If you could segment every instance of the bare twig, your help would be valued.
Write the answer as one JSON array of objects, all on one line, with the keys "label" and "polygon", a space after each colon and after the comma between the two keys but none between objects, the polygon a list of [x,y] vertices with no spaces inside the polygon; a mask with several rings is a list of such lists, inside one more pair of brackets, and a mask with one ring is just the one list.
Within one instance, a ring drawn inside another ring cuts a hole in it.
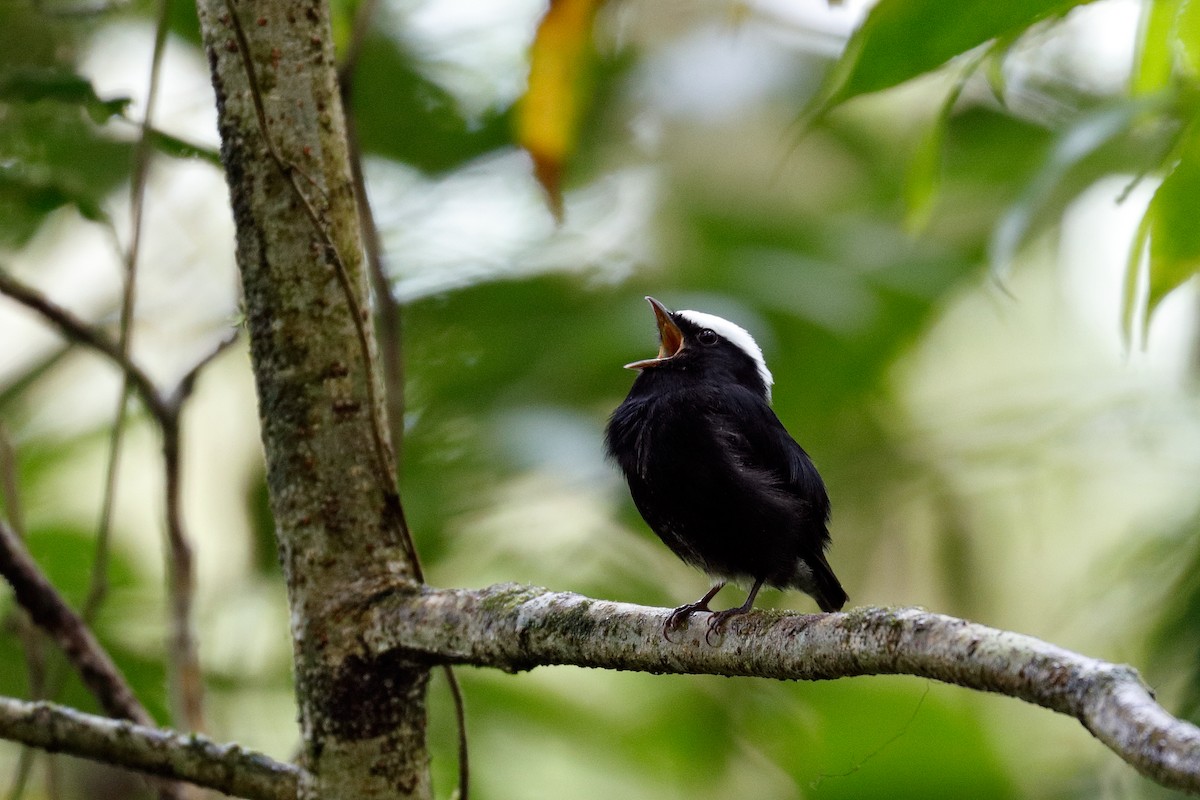
[{"label": "bare twig", "polygon": [[[137,699],[118,668],[92,634],[88,624],[71,610],[37,566],[14,531],[0,519],[0,572],[9,582],[19,603],[32,622],[58,643],[62,652],[106,712],[113,716],[143,724],[153,724],[153,720]],[[176,783],[162,782],[156,787],[162,800],[183,800],[185,788]],[[52,758],[47,767],[47,795],[57,797],[57,771]],[[23,789],[24,780],[19,774],[10,797],[19,797]],[[34,698],[58,691],[53,685],[46,693],[40,685],[33,685]],[[26,648],[31,657],[40,657],[40,652]],[[37,670],[44,673],[44,665],[38,664]]]},{"label": "bare twig", "polygon": [[[120,346],[115,345],[103,335],[36,292],[0,272],[0,291],[38,312],[70,339],[92,347],[121,367],[159,425],[162,434],[167,496],[168,588],[171,599],[172,636],[168,649],[182,717],[189,726],[202,726],[202,676],[191,626],[191,598],[195,593],[190,547],[187,542],[180,503],[180,418],[185,402],[193,390],[200,371],[237,340],[236,333],[228,337],[187,372],[174,392],[166,399]],[[51,616],[64,622],[64,631],[85,656],[90,651],[99,652],[100,677],[106,675],[123,685],[123,679],[91,635],[85,620],[77,616],[58,599],[60,610]],[[44,578],[30,584],[37,589],[31,594],[54,599],[58,595]],[[77,670],[88,669],[94,660],[85,658],[83,665],[74,657],[68,645],[59,640]],[[177,786],[159,786],[160,796],[180,797]],[[17,573],[36,574],[36,567],[25,555],[25,568]],[[106,710],[139,722],[148,722],[150,718],[129,716],[106,706]],[[132,701],[132,693],[125,686],[125,692]]]},{"label": "bare twig", "polygon": [[169,650],[173,667],[178,717],[193,731],[203,729],[203,678],[192,628],[192,604],[195,593],[193,559],[182,508],[181,437],[181,418],[185,403],[193,391],[200,371],[238,340],[235,332],[220,343],[186,373],[166,404],[170,416],[160,421],[164,464],[168,587],[171,609],[171,636]]},{"label": "bare twig", "polygon": [[757,612],[735,619],[713,647],[704,642],[707,620],[700,615],[670,643],[660,633],[668,611],[509,584],[478,590],[420,590],[377,597],[360,622],[368,646],[376,653],[405,652],[422,663],[463,663],[515,671],[556,664],[663,673],[712,674],[796,680],[820,680],[876,674],[907,674],[1015,697],[1076,718],[1088,731],[1144,775],[1168,787],[1200,793],[1200,728],[1174,717],[1157,704],[1132,667],[1092,659],[1031,637],[917,609],[860,608],[846,613],[807,615]]},{"label": "bare twig", "polygon": [[53,351],[40,357],[36,362],[23,369],[20,375],[14,377],[10,383],[0,389],[0,414],[4,414],[6,410],[15,399],[23,397],[28,389],[42,379],[61,363],[69,354],[74,346],[70,341],[60,342]]},{"label": "bare twig", "polygon": [[[154,42],[152,52],[146,103],[140,126],[139,137],[135,147],[133,168],[131,180],[131,216],[132,220],[131,239],[126,256],[126,263],[131,279],[136,274],[140,245],[146,184],[153,141],[153,114],[160,86],[162,60],[165,51],[172,0],[159,0]],[[133,286],[127,285],[123,313],[132,309],[133,301]],[[123,317],[122,328],[127,328],[131,322]]]},{"label": "bare twig", "polygon": [[170,600],[170,633],[168,649],[176,707],[175,717],[195,731],[203,719],[202,696],[203,684],[195,639],[192,629],[192,604],[195,593],[193,555],[185,529],[181,504],[180,430],[178,414],[173,414],[169,424],[164,424],[162,430],[164,469],[165,478],[168,592]]},{"label": "bare twig", "polygon": [[[99,521],[97,525],[93,559],[88,589],[81,613],[82,618],[90,622],[94,620],[107,593],[111,529],[118,479],[120,456],[126,422],[128,399],[131,383],[129,376],[124,374],[109,440],[109,446]],[[123,344],[118,344],[124,354],[128,355],[128,348]]]},{"label": "bare twig", "polygon": [[[162,58],[165,50],[169,5],[169,0],[160,0],[151,61],[149,85],[145,109],[139,128],[139,136],[135,146],[130,191],[131,234],[129,244],[124,253],[125,272],[120,311],[117,348],[126,359],[130,359],[132,331],[136,298],[136,282],[144,215],[144,203],[151,148],[152,115],[158,92]],[[90,584],[82,612],[83,619],[90,621],[97,612],[107,591],[108,554],[113,510],[118,479],[121,447],[124,433],[131,382],[129,374],[124,372],[110,437],[109,453]]]},{"label": "bare twig", "polygon": [[[25,659],[29,685],[29,695],[35,699],[43,699],[46,695],[46,654],[43,647],[42,634],[32,624],[23,612],[18,611],[13,621],[18,628],[17,632]],[[38,751],[26,745],[21,749],[8,795],[6,800],[19,800],[23,797]],[[52,760],[53,756],[49,756],[47,762],[48,782],[53,782],[52,776],[56,771]],[[47,794],[53,797],[58,793],[47,790]]]},{"label": "bare twig", "polygon": [[0,521],[0,572],[11,584],[18,602],[29,615],[32,621],[50,635],[59,645],[79,674],[83,682],[107,713],[142,724],[153,725],[153,720],[137,700],[120,671],[78,615],[70,609],[29,555],[23,544],[7,523]]},{"label": "bare twig", "polygon": [[200,371],[238,340],[235,331],[191,368],[184,376],[166,404],[170,412],[169,417],[160,421],[164,461],[168,588],[171,608],[171,636],[169,650],[173,664],[177,713],[190,730],[203,730],[203,677],[192,627],[192,605],[195,592],[193,558],[182,509],[181,448],[181,418],[184,406],[193,391]]},{"label": "bare twig", "polygon": [[[366,188],[356,121],[351,104],[351,79],[344,67],[341,82],[347,143],[353,185],[359,212],[359,219],[374,302],[376,335],[379,345],[390,436],[398,470],[402,460],[405,419],[405,374],[402,343],[401,316],[402,310],[392,291],[384,261],[383,250],[376,221]],[[360,8],[355,27],[357,32],[363,8],[373,5],[373,0],[367,0]]]},{"label": "bare twig", "polygon": [[236,340],[236,333],[227,338],[187,372],[170,396],[161,392],[121,346],[90,325],[4,272],[0,270],[0,292],[40,314],[64,336],[99,352],[120,368],[160,428],[162,434],[166,493],[169,591],[172,605],[172,636],[169,651],[175,676],[180,710],[187,725],[197,727],[203,724],[202,705],[202,683],[195,643],[191,628],[191,598],[194,593],[192,555],[185,532],[180,503],[180,418],[185,401],[190,395],[201,370]]},{"label": "bare twig", "polygon": [[0,697],[0,738],[18,741],[53,752],[61,752],[170,779],[186,781],[232,795],[257,800],[296,800],[308,782],[308,774],[299,767],[276,761],[262,754],[244,749],[235,744],[219,744],[197,734],[183,734],[154,727],[100,717],[45,702],[29,702]]},{"label": "bare twig", "polygon": [[[167,563],[168,593],[171,600],[170,629],[168,652],[175,719],[190,731],[202,731],[205,727],[203,705],[203,684],[197,645],[192,628],[192,607],[195,590],[193,553],[185,531],[180,504],[180,403],[169,401],[167,405],[171,414],[159,420],[162,430],[166,501]],[[142,119],[135,158],[131,204],[132,235],[127,257],[126,294],[122,309],[122,335],[119,343],[127,347],[132,323],[134,291],[142,227],[146,179],[151,155],[152,113],[157,96],[171,5],[170,0],[160,0],[146,108]],[[194,369],[187,378],[188,392],[195,373]]]},{"label": "bare twig", "polygon": [[95,350],[116,364],[130,379],[134,388],[153,417],[160,420],[169,414],[166,404],[148,375],[126,355],[122,353],[119,346],[96,328],[45,297],[38,291],[18,281],[0,268],[0,293],[36,312],[69,340]]},{"label": "bare twig", "polygon": [[192,394],[199,376],[204,369],[238,341],[239,337],[239,331],[235,329],[217,344],[212,350],[193,365],[183,377],[167,401],[167,405],[178,415],[182,413],[183,407]]},{"label": "bare twig", "polygon": [[[169,0],[160,0],[158,17],[152,53],[147,99],[134,152],[130,191],[131,234],[129,244],[124,253],[125,271],[120,311],[117,347],[126,360],[130,358],[132,332],[136,298],[136,282],[144,215],[144,203],[150,155],[152,116],[158,92],[163,54],[165,50],[169,5]],[[118,482],[119,465],[131,387],[129,372],[124,372],[111,431],[100,517],[97,529],[90,583],[82,611],[83,619],[91,623],[107,592],[111,526]]]},{"label": "bare twig", "polygon": [[356,9],[351,32],[342,61],[338,68],[338,76],[344,107],[348,98],[349,86],[356,71],[363,45],[369,33],[378,4],[378,0],[361,0]]},{"label": "bare twig", "polygon": [[0,421],[0,501],[3,505],[4,516],[15,531],[21,535],[24,531],[24,514],[20,498],[18,469],[16,453],[6,426]]},{"label": "bare twig", "polygon": [[458,780],[458,791],[457,800],[469,800],[470,794],[470,772],[469,743],[466,726],[465,699],[452,665],[444,664],[442,669],[452,696],[455,709],[457,732]]},{"label": "bare twig", "polygon": [[398,472],[402,461],[405,420],[405,381],[401,325],[401,306],[393,294],[385,265],[382,245],[377,224],[367,190],[363,171],[362,154],[353,102],[353,91],[357,65],[378,4],[377,0],[363,0],[356,10],[351,35],[338,71],[339,89],[342,101],[349,161],[374,304],[376,335],[379,345],[390,435]]},{"label": "bare twig", "polygon": [[[30,695],[38,700],[45,697],[46,682],[45,653],[41,634],[22,610],[15,609],[5,618],[5,628],[12,627],[20,641],[26,665]],[[5,426],[0,422],[0,500],[4,509],[4,514],[15,534],[23,539],[24,535],[23,509],[20,501],[19,480],[16,453]],[[34,749],[25,746],[20,753],[8,794],[8,800],[20,800],[24,793],[37,753]],[[50,773],[54,773],[54,765],[48,759],[47,766]]]}]

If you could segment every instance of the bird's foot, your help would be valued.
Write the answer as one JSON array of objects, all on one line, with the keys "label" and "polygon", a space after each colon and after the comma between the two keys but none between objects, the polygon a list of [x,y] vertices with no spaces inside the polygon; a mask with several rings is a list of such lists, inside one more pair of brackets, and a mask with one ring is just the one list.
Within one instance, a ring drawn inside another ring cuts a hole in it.
[{"label": "bird's foot", "polygon": [[711,637],[721,629],[731,618],[748,613],[750,609],[746,607],[742,606],[712,613],[707,628],[705,639],[706,643],[713,646]]},{"label": "bird's foot", "polygon": [[700,601],[683,605],[673,610],[668,616],[663,626],[663,636],[670,643],[670,632],[686,625],[690,616],[698,612],[706,612],[710,611],[707,598]]}]

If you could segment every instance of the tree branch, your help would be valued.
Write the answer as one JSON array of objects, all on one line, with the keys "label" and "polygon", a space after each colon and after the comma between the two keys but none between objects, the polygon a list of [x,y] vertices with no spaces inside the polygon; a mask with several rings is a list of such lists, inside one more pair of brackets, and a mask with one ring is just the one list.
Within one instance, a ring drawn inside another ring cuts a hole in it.
[{"label": "tree branch", "polygon": [[186,735],[153,727],[99,717],[47,702],[28,702],[0,696],[0,737],[20,742],[52,752],[61,752],[166,778],[186,781],[229,794],[254,800],[295,800],[309,777],[300,767],[275,761],[262,754],[246,750],[235,744],[219,744],[199,735]]},{"label": "tree branch", "polygon": [[191,614],[194,585],[191,548],[184,531],[180,501],[180,419],[185,402],[190,397],[200,372],[238,339],[235,331],[189,370],[170,395],[161,391],[128,353],[129,323],[133,274],[140,207],[140,201],[135,217],[135,239],[131,251],[126,291],[122,306],[122,328],[120,341],[114,342],[99,330],[0,269],[0,293],[36,312],[69,340],[92,348],[108,358],[122,370],[124,378],[118,415],[115,423],[101,523],[99,527],[96,564],[83,617],[77,627],[86,631],[86,619],[91,616],[103,595],[110,509],[125,397],[130,386],[134,387],[162,432],[166,498],[166,511],[168,590],[171,600],[171,638],[167,646],[177,710],[193,730],[203,725],[201,673],[195,640],[191,628]]},{"label": "tree branch", "polygon": [[507,583],[480,590],[401,590],[375,596],[365,607],[360,629],[373,654],[400,653],[419,663],[461,663],[518,671],[546,665],[568,665],[661,673],[753,676],[787,680],[823,680],[862,675],[907,674],[1015,697],[1076,718],[1092,734],[1140,772],[1165,786],[1200,793],[1200,728],[1172,716],[1157,704],[1133,667],[1096,660],[1031,637],[913,608],[859,608],[846,613],[804,615],[758,612],[733,619],[713,646],[705,644],[706,616],[699,614],[669,642],[661,634],[667,611]]},{"label": "tree branch", "polygon": [[151,414],[160,420],[170,415],[162,397],[153,383],[143,370],[126,355],[116,343],[89,324],[81,320],[34,289],[16,280],[0,268],[0,293],[36,312],[57,329],[67,339],[97,351],[119,366],[131,382]]},{"label": "tree branch", "polygon": [[[146,105],[139,128],[130,185],[130,242],[123,254],[125,269],[119,317],[119,330],[116,345],[123,360],[130,360],[139,261],[141,249],[145,201],[151,151],[151,136],[153,112],[158,94],[169,19],[169,0],[160,0],[152,53]],[[110,542],[120,463],[132,380],[128,371],[123,371],[121,389],[118,396],[110,437],[100,517],[97,529],[90,583],[81,615],[85,621],[90,622],[107,595]]]},{"label": "tree branch", "polygon": [[405,375],[401,325],[401,307],[392,291],[385,266],[381,238],[365,183],[360,143],[357,131],[357,115],[353,104],[354,84],[358,62],[379,0],[363,0],[356,9],[351,36],[338,71],[352,184],[359,213],[359,219],[368,276],[374,300],[376,335],[379,345],[390,438],[398,472],[402,461],[405,424]]},{"label": "tree branch", "polygon": [[69,607],[37,566],[15,533],[0,520],[0,574],[11,584],[18,602],[33,621],[57,642],[79,674],[81,679],[108,714],[144,724],[153,724],[152,718],[136,698],[120,671],[80,617]]}]

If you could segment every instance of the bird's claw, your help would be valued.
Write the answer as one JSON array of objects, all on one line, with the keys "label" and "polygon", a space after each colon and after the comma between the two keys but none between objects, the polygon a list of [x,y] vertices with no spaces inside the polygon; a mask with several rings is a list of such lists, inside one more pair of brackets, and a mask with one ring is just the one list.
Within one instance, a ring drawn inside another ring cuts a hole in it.
[{"label": "bird's claw", "polygon": [[710,616],[705,635],[705,642],[713,647],[712,636],[720,631],[730,618],[747,613],[748,609],[742,607],[738,607],[712,613],[706,602],[697,602],[678,607],[669,614],[663,626],[663,637],[671,643],[670,632],[685,626],[689,618],[697,612],[709,612]]},{"label": "bird's claw", "polygon": [[712,613],[710,617],[705,636],[706,643],[710,646],[714,646],[711,637],[716,633],[733,617],[747,613],[747,609],[739,607],[729,609]]},{"label": "bird's claw", "polygon": [[706,612],[710,610],[706,602],[699,602],[684,605],[674,609],[667,617],[663,626],[663,637],[671,643],[670,632],[684,626],[692,614],[703,611]]}]

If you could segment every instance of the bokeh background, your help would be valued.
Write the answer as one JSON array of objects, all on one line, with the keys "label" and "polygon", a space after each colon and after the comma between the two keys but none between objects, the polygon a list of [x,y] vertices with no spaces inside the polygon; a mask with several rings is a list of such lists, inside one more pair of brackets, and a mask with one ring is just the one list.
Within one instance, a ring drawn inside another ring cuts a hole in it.
[{"label": "bokeh background", "polygon": [[[1168,708],[1200,720],[1200,432],[1194,287],[1175,291],[1131,343],[1121,327],[1129,249],[1174,129],[1103,128],[1128,110],[1150,2],[1100,0],[1034,28],[965,81],[956,66],[850,102],[808,127],[800,117],[867,8],[859,2],[626,0],[604,7],[591,34],[596,53],[581,142],[565,176],[565,221],[557,225],[511,130],[543,4],[534,0],[395,0],[381,4],[356,72],[354,108],[391,286],[403,309],[407,404],[401,490],[432,583],[455,587],[515,581],[665,607],[695,599],[708,585],[649,534],[602,451],[602,428],[633,379],[620,365],[655,352],[655,323],[642,295],[728,317],[754,332],[776,377],[775,411],[821,467],[834,502],[832,562],[856,605],[916,605],[1036,636],[1093,656],[1137,665]],[[1068,719],[1015,701],[910,678],[867,678],[816,684],[627,674],[560,668],[518,675],[463,669],[477,798],[958,798],[1165,797]],[[98,325],[115,324],[129,227],[130,165],[148,79],[156,6],[43,0],[0,4],[0,266]],[[289,759],[297,747],[286,605],[267,504],[252,378],[244,340],[205,371],[185,417],[185,511],[198,559],[197,621],[212,735]],[[191,5],[173,2],[156,121],[163,134],[150,166],[132,353],[166,387],[240,324],[232,232],[206,66]],[[86,593],[120,376],[104,362],[67,344],[24,309],[0,299],[0,418],[17,487],[3,499],[43,566],[75,603]],[[162,482],[155,431],[135,404],[119,474],[110,593],[96,627],[148,704],[165,722]],[[138,788],[81,761],[40,758],[23,796],[120,797]],[[0,591],[0,693],[29,696],[29,661],[10,594]],[[434,682],[430,733],[439,796],[454,785],[454,722],[445,686]],[[762,605],[814,611],[806,596],[765,592]],[[349,39],[355,6],[335,1],[339,42]],[[16,774],[20,748],[0,742],[0,776]],[[87,694],[66,679],[58,699],[90,710]],[[731,588],[717,602],[741,603]]]}]

